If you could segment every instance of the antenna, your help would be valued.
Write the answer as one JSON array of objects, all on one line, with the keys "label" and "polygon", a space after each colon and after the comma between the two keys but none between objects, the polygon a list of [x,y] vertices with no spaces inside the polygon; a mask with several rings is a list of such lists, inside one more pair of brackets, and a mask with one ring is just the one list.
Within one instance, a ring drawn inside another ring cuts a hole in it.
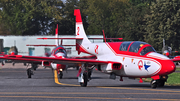
[{"label": "antenna", "polygon": [[105,43],[106,41],[104,30],[102,30],[104,39]]},{"label": "antenna", "polygon": [[163,47],[165,47],[165,41],[163,37]]},{"label": "antenna", "polygon": [[[57,23],[57,28],[55,30],[55,37],[58,38],[58,25]],[[56,39],[55,43],[58,47],[59,43],[59,41],[60,40]]]}]

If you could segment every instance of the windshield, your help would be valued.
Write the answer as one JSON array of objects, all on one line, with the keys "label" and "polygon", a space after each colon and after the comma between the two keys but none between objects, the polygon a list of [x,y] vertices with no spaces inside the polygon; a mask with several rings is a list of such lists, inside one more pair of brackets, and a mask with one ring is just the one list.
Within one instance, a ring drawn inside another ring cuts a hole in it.
[{"label": "windshield", "polygon": [[120,49],[118,50],[123,51],[127,51],[127,50],[129,46],[132,42],[133,41],[125,41],[127,42],[123,42],[120,46]]},{"label": "windshield", "polygon": [[139,41],[135,41],[134,44],[133,42],[129,49],[129,52],[136,52],[137,53],[142,46],[146,44],[147,44],[147,43]]},{"label": "windshield", "polygon": [[144,55],[150,52],[155,52],[155,49],[153,47],[149,46],[147,47],[145,47],[140,53],[140,55]]},{"label": "windshield", "polygon": [[65,53],[65,50],[61,49],[59,49],[55,51],[55,54],[60,53],[58,52]]}]

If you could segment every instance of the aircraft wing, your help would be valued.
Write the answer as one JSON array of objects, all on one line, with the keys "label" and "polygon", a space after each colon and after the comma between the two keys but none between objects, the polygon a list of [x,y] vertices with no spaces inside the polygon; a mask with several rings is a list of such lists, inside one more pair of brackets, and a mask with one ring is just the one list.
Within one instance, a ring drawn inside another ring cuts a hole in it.
[{"label": "aircraft wing", "polygon": [[176,56],[172,59],[170,59],[174,62],[180,62],[180,56]]},{"label": "aircraft wing", "polygon": [[15,62],[30,63],[42,64],[41,63],[43,62],[41,60],[31,59],[26,59],[13,57],[1,56],[0,59],[9,60],[13,60]]},{"label": "aircraft wing", "polygon": [[15,55],[9,55],[5,57],[9,57],[9,59],[11,59],[24,60],[24,59],[28,61],[46,61],[55,63],[60,64],[68,65],[69,64],[81,64],[85,63],[92,64],[97,64],[95,65],[102,64],[115,63],[119,64],[119,62],[107,61],[102,61],[94,59],[85,59],[71,58],[64,58],[50,57],[45,57],[33,56],[29,56]]},{"label": "aircraft wing", "polygon": [[172,62],[180,62],[180,58],[174,58],[170,60],[174,61]]}]

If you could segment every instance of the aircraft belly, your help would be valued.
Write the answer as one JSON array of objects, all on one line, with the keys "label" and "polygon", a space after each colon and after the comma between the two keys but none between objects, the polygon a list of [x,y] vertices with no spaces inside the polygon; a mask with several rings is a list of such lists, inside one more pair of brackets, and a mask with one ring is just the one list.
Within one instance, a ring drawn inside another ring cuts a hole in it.
[{"label": "aircraft belly", "polygon": [[51,63],[51,66],[54,70],[57,69],[57,64],[53,63]]},{"label": "aircraft belly", "polygon": [[112,71],[112,67],[111,69],[112,65],[110,62],[109,64],[101,65],[101,70],[106,73],[111,73]]},{"label": "aircraft belly", "polygon": [[138,59],[134,58],[128,58],[126,57],[123,62],[123,67],[121,71],[119,72],[121,75],[128,76],[134,76],[139,77],[137,76],[141,77],[143,76],[145,77],[154,75],[160,71],[161,67],[160,63],[154,60],[143,59],[142,57],[142,59],[136,58]]}]

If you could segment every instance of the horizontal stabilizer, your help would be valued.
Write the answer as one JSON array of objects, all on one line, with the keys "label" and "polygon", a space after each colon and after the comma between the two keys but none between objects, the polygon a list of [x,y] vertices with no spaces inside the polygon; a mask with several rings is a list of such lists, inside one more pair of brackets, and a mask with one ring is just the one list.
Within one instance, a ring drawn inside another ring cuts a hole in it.
[{"label": "horizontal stabilizer", "polygon": [[[105,39],[114,40],[122,40],[124,38],[106,38]],[[104,39],[104,38],[87,38],[90,39]]]},{"label": "horizontal stabilizer", "polygon": [[[36,45],[28,45],[30,44],[26,45],[27,46],[39,46],[52,47],[56,47],[56,45],[42,45],[44,44]],[[62,45],[65,46],[77,46],[75,45]]]},{"label": "horizontal stabilizer", "polygon": [[49,39],[84,39],[82,38],[36,38],[39,39],[44,39],[42,40]]},{"label": "horizontal stabilizer", "polygon": [[56,47],[56,45],[41,45],[43,44],[37,45],[28,45],[30,44],[26,45],[27,46],[49,46]]}]

